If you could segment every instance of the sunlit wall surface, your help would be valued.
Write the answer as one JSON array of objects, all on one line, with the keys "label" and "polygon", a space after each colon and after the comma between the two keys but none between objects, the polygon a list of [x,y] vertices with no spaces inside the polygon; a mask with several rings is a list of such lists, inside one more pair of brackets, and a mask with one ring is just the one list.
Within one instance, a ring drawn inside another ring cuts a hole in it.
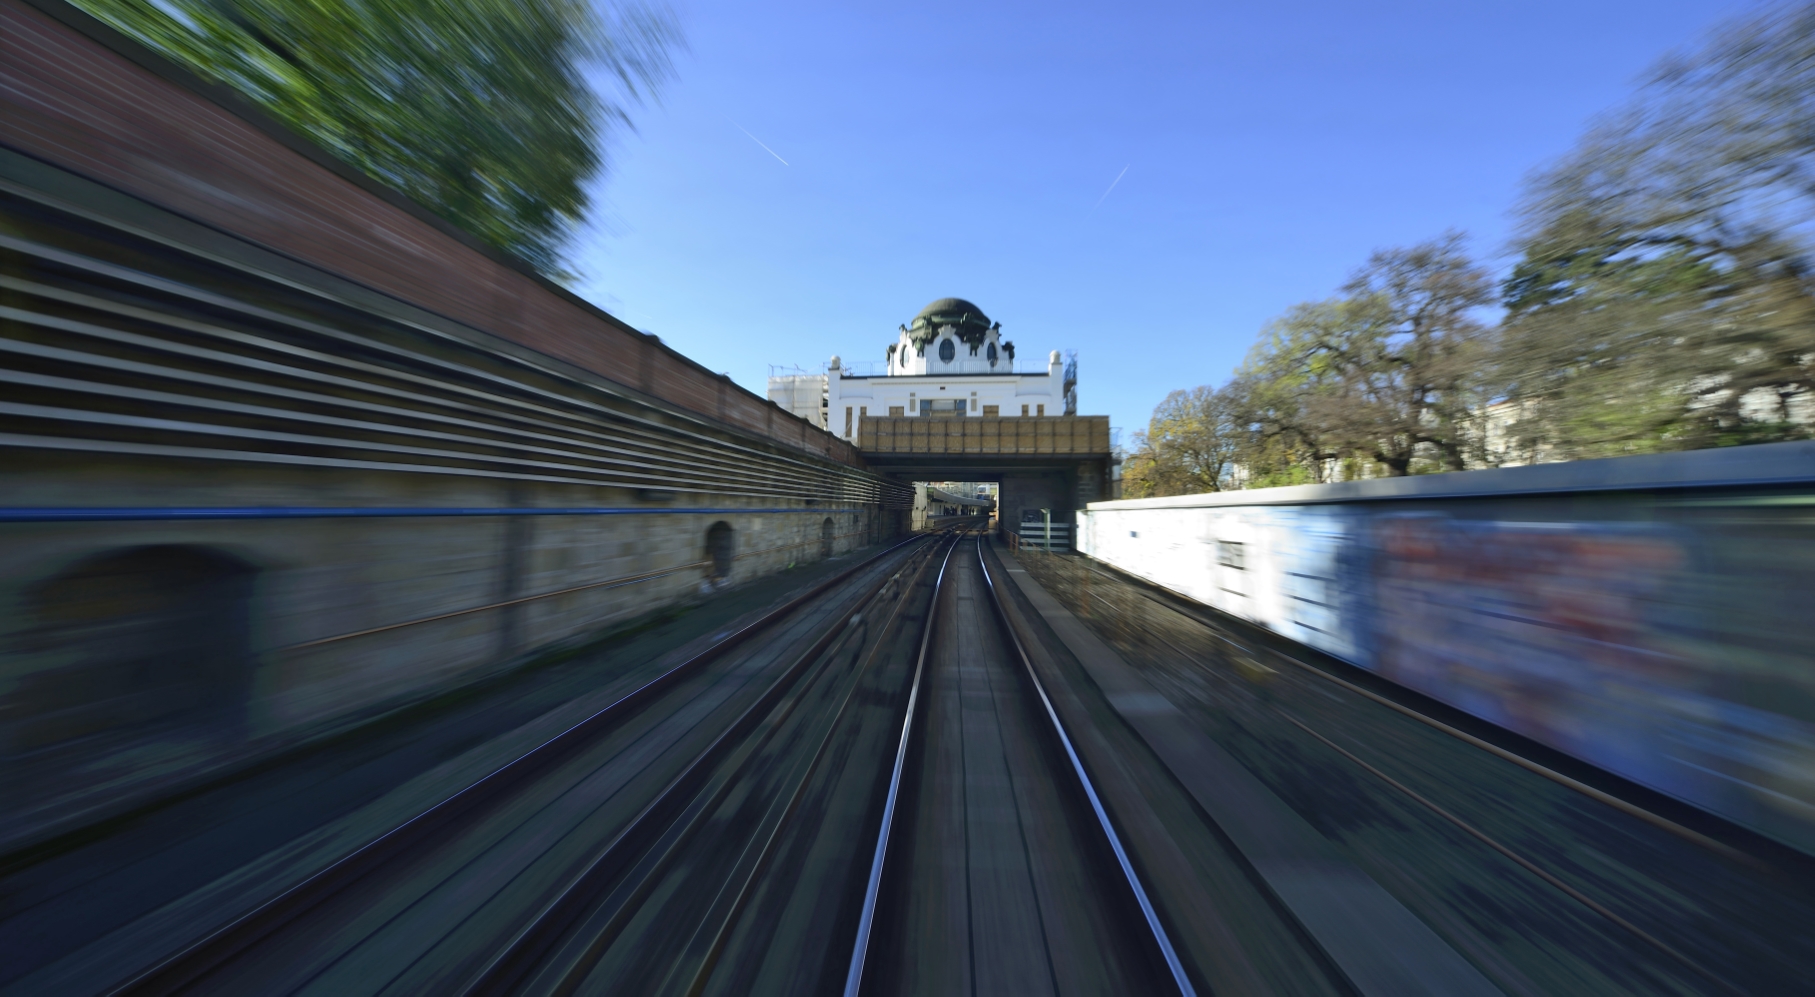
[{"label": "sunlit wall surface", "polygon": [[[1097,504],[1079,517],[1084,552],[1218,609],[1245,618],[1596,765],[1815,853],[1815,611],[1815,485],[1787,481],[1719,487],[1720,453],[1585,462],[1582,468],[1640,460],[1662,470],[1656,487],[1602,491],[1569,487],[1566,465],[1384,482],[1356,482],[1336,495],[1330,486]],[[1806,445],[1745,448],[1786,458],[1776,477],[1787,478],[1810,466]],[[1283,505],[1321,495],[1343,500]]]}]

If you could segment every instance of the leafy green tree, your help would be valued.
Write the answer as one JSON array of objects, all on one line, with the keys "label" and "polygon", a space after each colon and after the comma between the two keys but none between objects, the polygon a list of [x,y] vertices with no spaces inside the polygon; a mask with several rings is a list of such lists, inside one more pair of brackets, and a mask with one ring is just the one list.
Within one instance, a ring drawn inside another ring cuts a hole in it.
[{"label": "leafy green tree", "polygon": [[1305,393],[1308,371],[1283,363],[1287,353],[1271,353],[1267,347],[1278,329],[1270,326],[1250,355],[1249,361],[1223,389],[1245,434],[1234,477],[1245,488],[1261,488],[1324,482],[1333,465],[1305,414]]},{"label": "leafy green tree", "polygon": [[76,0],[97,16],[204,75],[239,90],[277,117],[382,183],[397,189],[470,233],[550,275],[561,275],[561,249],[587,206],[587,183],[605,167],[602,146],[612,130],[630,124],[625,108],[648,97],[672,72],[668,52],[680,40],[673,18],[663,9],[630,4],[602,9],[584,0]]},{"label": "leafy green tree", "polygon": [[1235,465],[1247,442],[1247,429],[1239,423],[1233,396],[1225,390],[1204,386],[1188,390],[1174,390],[1156,407],[1147,430],[1136,437],[1136,450],[1124,465],[1123,490],[1130,498],[1215,492],[1232,487]]},{"label": "leafy green tree", "polygon": [[1239,375],[1253,432],[1276,454],[1301,466],[1309,460],[1314,480],[1353,461],[1395,477],[1427,470],[1461,470],[1478,454],[1483,403],[1492,393],[1480,375],[1492,332],[1475,314],[1494,299],[1488,274],[1467,257],[1460,234],[1451,235],[1409,248],[1378,251],[1349,282],[1340,298],[1298,305],[1267,327]]},{"label": "leafy green tree", "polygon": [[1237,401],[1239,417],[1248,434],[1241,461],[1243,483],[1250,487],[1267,487],[1324,481],[1325,471],[1337,457],[1333,442],[1324,436],[1313,412],[1312,395],[1322,388],[1329,369],[1315,351],[1314,331],[1342,325],[1340,300],[1299,304],[1264,328],[1227,389]]},{"label": "leafy green tree", "polygon": [[1504,287],[1508,314],[1498,368],[1510,398],[1526,413],[1516,430],[1529,445],[1559,459],[1809,436],[1811,390],[1815,388],[1815,301],[1809,240],[1815,210],[1815,5],[1803,5],[1732,23],[1700,49],[1662,63],[1628,106],[1596,125],[1569,155],[1533,180],[1523,206],[1522,258]]}]

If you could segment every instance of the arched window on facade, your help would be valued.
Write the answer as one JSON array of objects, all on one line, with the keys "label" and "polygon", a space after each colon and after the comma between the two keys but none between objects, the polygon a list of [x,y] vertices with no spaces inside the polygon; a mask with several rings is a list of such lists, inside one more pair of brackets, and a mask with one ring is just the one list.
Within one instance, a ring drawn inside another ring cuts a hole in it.
[{"label": "arched window on facade", "polygon": [[733,570],[736,550],[735,530],[728,522],[720,521],[710,525],[706,535],[706,551],[710,566],[711,577],[715,580],[728,578]]},{"label": "arched window on facade", "polygon": [[938,352],[939,359],[944,362],[950,363],[954,360],[956,353],[955,345],[950,338],[946,338],[941,341]]},{"label": "arched window on facade", "polygon": [[13,750],[34,751],[101,734],[145,732],[188,726],[231,737],[240,737],[251,676],[251,599],[256,570],[236,557],[206,547],[161,544],[109,552],[84,559],[33,587],[26,600],[35,621],[25,642],[36,667],[22,675],[10,699]]}]

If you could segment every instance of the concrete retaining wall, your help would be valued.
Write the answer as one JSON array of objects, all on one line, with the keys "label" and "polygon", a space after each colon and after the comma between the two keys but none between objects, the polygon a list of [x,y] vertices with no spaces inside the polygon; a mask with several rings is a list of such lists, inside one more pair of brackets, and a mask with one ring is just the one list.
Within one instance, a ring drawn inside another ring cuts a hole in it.
[{"label": "concrete retaining wall", "polygon": [[[116,810],[208,773],[482,678],[629,619],[797,564],[845,553],[879,539],[875,509],[729,499],[713,505],[650,501],[624,490],[434,481],[415,476],[284,474],[244,468],[187,469],[131,459],[77,467],[69,458],[40,457],[8,468],[3,493],[12,522],[0,522],[0,738],[5,740],[0,847]],[[145,601],[190,585],[198,559],[238,581],[175,604]],[[108,521],[55,521],[73,509],[94,511],[97,494],[135,499]],[[731,570],[721,577],[707,545],[714,524],[729,524],[734,544]],[[186,661],[221,654],[240,659],[223,670]],[[443,512],[509,509],[516,514],[410,515],[436,506]],[[222,651],[218,631],[244,626],[243,641]],[[540,515],[534,509],[588,507],[586,513]],[[359,515],[307,515],[306,508]],[[169,518],[175,509],[205,518]]]},{"label": "concrete retaining wall", "polygon": [[1815,853],[1815,616],[1807,607],[1815,581],[1815,443],[1782,444],[1339,484],[1093,504],[1078,516],[1080,549],[1118,568],[1340,658],[1638,783],[1661,791]]}]

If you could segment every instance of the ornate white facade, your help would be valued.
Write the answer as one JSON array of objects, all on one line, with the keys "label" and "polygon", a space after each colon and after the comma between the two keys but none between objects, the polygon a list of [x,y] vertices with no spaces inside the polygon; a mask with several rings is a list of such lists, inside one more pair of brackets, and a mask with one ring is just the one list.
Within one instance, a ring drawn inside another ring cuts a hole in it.
[{"label": "ornate white facade", "polygon": [[1050,352],[1045,370],[1016,373],[1014,343],[1001,338],[1001,328],[968,301],[948,297],[926,306],[910,325],[901,325],[896,342],[888,348],[884,375],[857,375],[846,368],[839,357],[830,358],[826,380],[823,426],[837,435],[854,440],[864,415],[944,418],[1040,417],[1075,413],[1075,391],[1057,350]]}]

